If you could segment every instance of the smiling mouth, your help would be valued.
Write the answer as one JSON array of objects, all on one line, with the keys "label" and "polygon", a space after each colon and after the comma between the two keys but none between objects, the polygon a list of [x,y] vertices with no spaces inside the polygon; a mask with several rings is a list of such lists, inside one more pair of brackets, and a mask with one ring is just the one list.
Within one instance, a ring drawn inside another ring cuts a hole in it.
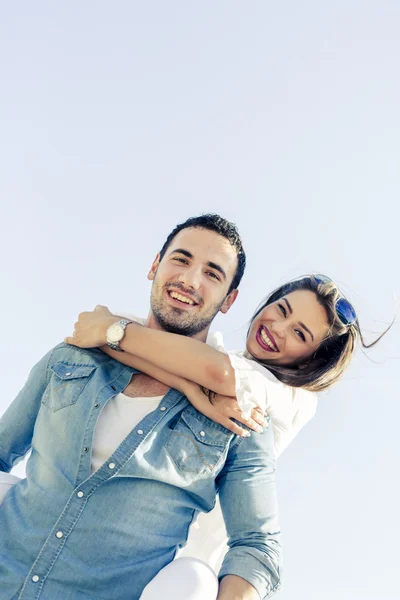
[{"label": "smiling mouth", "polygon": [[195,301],[188,297],[181,294],[180,293],[173,290],[169,290],[167,293],[172,300],[178,304],[182,305],[183,306],[196,306],[198,305]]},{"label": "smiling mouth", "polygon": [[262,325],[257,332],[256,337],[258,343],[263,350],[271,352],[279,352],[279,350],[271,335],[266,327]]}]

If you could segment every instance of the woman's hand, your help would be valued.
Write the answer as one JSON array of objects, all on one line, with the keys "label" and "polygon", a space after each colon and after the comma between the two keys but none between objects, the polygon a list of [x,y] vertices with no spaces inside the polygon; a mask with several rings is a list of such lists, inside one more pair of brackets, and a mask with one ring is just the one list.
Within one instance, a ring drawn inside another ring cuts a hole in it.
[{"label": "woman's hand", "polygon": [[234,433],[243,437],[248,437],[250,434],[248,430],[241,427],[236,423],[232,419],[244,424],[249,428],[257,432],[263,432],[262,426],[266,426],[265,418],[262,409],[256,408],[252,410],[251,417],[247,419],[243,417],[242,412],[236,398],[222,395],[211,392],[209,396],[205,394],[200,386],[191,382],[186,382],[185,387],[182,391],[186,396],[194,408],[212,420],[222,425],[226,428]]},{"label": "woman's hand", "polygon": [[118,318],[110,312],[108,308],[104,306],[99,305],[92,311],[83,312],[79,314],[78,319],[74,326],[73,336],[64,338],[64,342],[81,348],[92,348],[102,346],[106,344],[106,334],[108,326],[116,322]]}]

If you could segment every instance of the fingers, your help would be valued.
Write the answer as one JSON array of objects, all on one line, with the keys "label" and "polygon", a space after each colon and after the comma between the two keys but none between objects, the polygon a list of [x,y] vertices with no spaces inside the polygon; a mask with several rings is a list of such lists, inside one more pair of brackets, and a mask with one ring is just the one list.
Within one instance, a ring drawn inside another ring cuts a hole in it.
[{"label": "fingers", "polygon": [[244,437],[249,437],[250,433],[232,420],[228,416],[224,415],[213,407],[210,402],[209,408],[201,407],[200,411],[206,416],[216,422],[220,424],[235,434]]},{"label": "fingers", "polygon": [[[225,418],[234,419],[244,424],[251,429],[259,433],[263,432],[263,428],[267,426],[267,422],[263,411],[259,406],[252,410],[250,417],[244,417],[241,409],[236,399],[231,399],[231,402],[225,399],[223,403],[219,402],[217,407],[213,405],[214,407],[220,414],[225,416]],[[228,428],[232,430],[229,426]]]},{"label": "fingers", "polygon": [[240,436],[243,437],[248,437],[252,434],[245,429],[241,427],[236,423],[230,419],[228,418],[225,418],[221,419],[220,424],[235,434]]},{"label": "fingers", "polygon": [[65,338],[64,339],[64,343],[72,345],[75,345],[75,341],[73,337],[67,337]]},{"label": "fingers", "polygon": [[247,437],[251,434],[247,430],[241,427],[227,416],[224,415],[212,407],[210,403],[210,410],[205,410],[202,408],[201,412],[214,421],[220,424],[235,434],[243,437]]},{"label": "fingers", "polygon": [[251,418],[260,425],[264,427],[268,426],[267,425],[267,422],[265,418],[265,416],[261,408],[257,407],[258,408],[252,409],[251,416]]},{"label": "fingers", "polygon": [[240,422],[244,424],[254,431],[261,433],[263,432],[263,427],[256,422],[255,420],[250,417],[246,418],[241,415],[236,415],[238,416],[233,417]]}]

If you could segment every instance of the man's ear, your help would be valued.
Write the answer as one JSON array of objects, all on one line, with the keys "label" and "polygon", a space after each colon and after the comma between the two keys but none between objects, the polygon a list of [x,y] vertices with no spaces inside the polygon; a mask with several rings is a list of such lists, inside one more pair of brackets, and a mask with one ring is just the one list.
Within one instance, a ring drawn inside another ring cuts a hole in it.
[{"label": "man's ear", "polygon": [[220,309],[220,313],[226,314],[231,307],[235,301],[238,295],[239,291],[240,290],[236,289],[229,293]]},{"label": "man's ear", "polygon": [[155,277],[160,261],[160,253],[158,253],[155,258],[155,259],[152,264],[151,268],[147,276],[148,280],[152,281]]}]

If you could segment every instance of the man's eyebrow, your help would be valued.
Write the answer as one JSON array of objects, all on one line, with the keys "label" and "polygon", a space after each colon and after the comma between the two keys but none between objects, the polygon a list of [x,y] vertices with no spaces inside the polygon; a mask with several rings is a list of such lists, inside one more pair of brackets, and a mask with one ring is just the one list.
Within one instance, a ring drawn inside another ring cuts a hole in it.
[{"label": "man's eyebrow", "polygon": [[192,259],[193,257],[192,253],[191,253],[187,250],[179,248],[177,249],[172,250],[170,254],[176,253],[180,253],[187,257],[188,258]]},{"label": "man's eyebrow", "polygon": [[[314,337],[312,333],[304,323],[300,322],[299,321],[299,325],[306,331],[307,331],[311,338],[314,343]],[[293,314],[293,310],[288,300],[287,300],[284,296],[283,301],[285,301],[289,310],[291,314]]]}]

